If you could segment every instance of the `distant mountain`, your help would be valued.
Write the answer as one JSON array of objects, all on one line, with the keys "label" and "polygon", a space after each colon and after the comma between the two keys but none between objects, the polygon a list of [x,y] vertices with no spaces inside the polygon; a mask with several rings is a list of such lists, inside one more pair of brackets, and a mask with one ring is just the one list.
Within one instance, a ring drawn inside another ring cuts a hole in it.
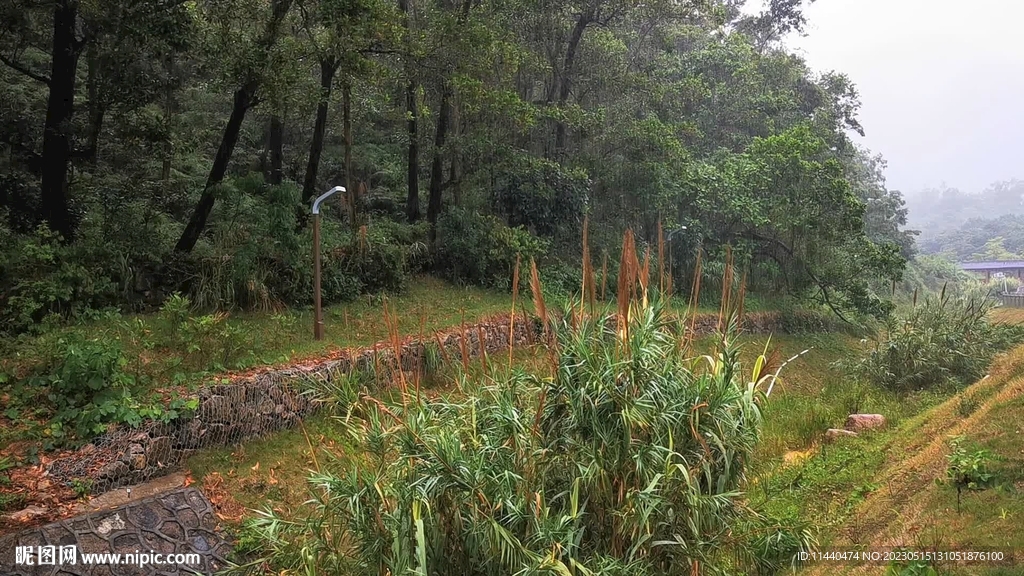
[{"label": "distant mountain", "polygon": [[928,239],[942,233],[958,229],[971,219],[993,219],[1012,214],[1024,214],[1024,180],[1014,179],[995,183],[979,193],[968,193],[944,186],[905,195],[905,199],[908,210],[908,227],[922,232],[919,244],[924,245]]}]

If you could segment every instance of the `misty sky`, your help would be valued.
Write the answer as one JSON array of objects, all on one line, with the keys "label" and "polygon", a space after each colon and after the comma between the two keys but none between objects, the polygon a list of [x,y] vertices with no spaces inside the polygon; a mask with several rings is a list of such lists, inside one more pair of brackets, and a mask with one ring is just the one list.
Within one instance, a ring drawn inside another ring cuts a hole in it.
[{"label": "misty sky", "polygon": [[860,119],[867,135],[860,142],[888,160],[888,187],[908,193],[944,183],[965,191],[979,191],[994,181],[1024,177],[1024,35],[1019,31],[1024,18],[1024,0],[818,0],[805,9],[809,21],[806,37],[791,37],[787,42],[817,71],[835,70],[847,73],[858,86],[863,104]]}]

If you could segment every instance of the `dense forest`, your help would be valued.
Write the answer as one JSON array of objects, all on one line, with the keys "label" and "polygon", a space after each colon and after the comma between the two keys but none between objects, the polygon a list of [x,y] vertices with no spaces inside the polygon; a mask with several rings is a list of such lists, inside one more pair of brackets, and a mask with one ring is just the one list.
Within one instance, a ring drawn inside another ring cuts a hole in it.
[{"label": "dense forest", "polygon": [[744,12],[742,0],[635,3],[618,0],[573,0],[561,3],[493,0],[108,0],[3,0],[0,4],[0,323],[8,333],[28,330],[55,312],[67,318],[94,308],[149,309],[179,291],[200,307],[258,309],[307,304],[311,294],[309,200],[334,185],[345,185],[350,194],[329,201],[324,222],[325,302],[347,300],[363,292],[401,289],[408,275],[427,271],[460,282],[508,287],[516,255],[543,261],[548,286],[578,286],[578,240],[586,219],[595,256],[614,277],[622,230],[632,228],[642,246],[655,246],[659,233],[667,238],[671,271],[683,287],[701,248],[708,278],[720,278],[726,245],[731,247],[753,290],[815,300],[838,311],[881,312],[887,305],[871,286],[889,287],[915,250],[902,197],[884,185],[884,160],[854,145],[848,133],[860,132],[856,86],[842,73],[813,71],[780,40],[804,26],[801,0],[772,0],[761,13]]}]

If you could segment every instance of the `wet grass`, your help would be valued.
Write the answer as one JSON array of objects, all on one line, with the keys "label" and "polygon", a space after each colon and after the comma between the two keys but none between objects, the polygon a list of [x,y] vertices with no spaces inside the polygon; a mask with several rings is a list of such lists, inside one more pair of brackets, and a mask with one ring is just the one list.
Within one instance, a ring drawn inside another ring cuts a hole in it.
[{"label": "wet grass", "polygon": [[292,309],[281,312],[252,312],[210,316],[213,325],[208,328],[196,325],[203,315],[191,314],[193,334],[181,334],[181,327],[160,314],[129,316],[107,314],[95,319],[46,331],[42,334],[1,343],[6,349],[0,364],[0,372],[16,376],[31,369],[55,350],[60,340],[79,336],[119,343],[139,378],[160,387],[172,384],[196,385],[213,374],[265,365],[282,364],[327,354],[340,349],[370,345],[387,337],[386,327],[382,321],[385,302],[397,319],[400,333],[409,335],[451,327],[464,320],[471,322],[481,317],[509,311],[511,299],[509,294],[469,287],[460,287],[429,277],[419,277],[402,294],[363,296],[355,301],[332,306],[324,309],[325,337],[320,341],[313,339],[313,310]]},{"label": "wet grass", "polygon": [[[353,465],[347,439],[339,422],[323,413],[305,421],[306,434],[300,429],[279,432],[267,438],[248,442],[241,446],[202,450],[185,464],[195,481],[204,486],[215,482],[215,491],[233,499],[235,503],[226,505],[231,515],[248,517],[268,505],[291,514],[301,514],[302,504],[309,496],[307,478],[317,465],[342,470]],[[850,353],[857,345],[857,339],[841,334],[813,334],[800,336],[778,335],[771,337],[772,347],[778,347],[784,360],[805,350],[811,349],[786,366],[767,407],[763,441],[754,467],[767,472],[779,467],[788,452],[813,446],[828,427],[841,425],[846,416],[839,394],[822,396],[823,390],[841,389],[841,376],[832,365],[841,355]],[[458,393],[458,375],[463,371],[461,366],[447,365],[422,379],[422,394],[431,397]],[[550,367],[546,349],[535,346],[519,348],[514,351],[512,367],[542,376],[548,374]],[[471,362],[465,378],[481,378],[487,368],[505,370],[509,361],[507,353],[499,352]],[[741,359],[746,367],[764,348],[768,335],[746,335]],[[704,353],[714,345],[709,337],[695,342],[695,353]],[[828,417],[817,421],[807,417],[825,405]],[[377,391],[380,396],[396,392],[393,388]]]}]

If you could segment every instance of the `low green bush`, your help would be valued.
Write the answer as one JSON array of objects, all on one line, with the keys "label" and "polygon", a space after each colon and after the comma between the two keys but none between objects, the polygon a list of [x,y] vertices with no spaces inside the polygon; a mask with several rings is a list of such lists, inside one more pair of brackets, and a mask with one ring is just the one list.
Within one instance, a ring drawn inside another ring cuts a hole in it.
[{"label": "low green bush", "polygon": [[434,266],[439,274],[451,281],[509,289],[517,256],[525,263],[541,257],[547,251],[547,243],[542,239],[534,236],[522,228],[510,228],[495,217],[472,212],[459,208],[454,208],[442,214],[437,223],[437,241]]},{"label": "low green bush", "polygon": [[161,309],[159,315],[162,320],[168,323],[168,329],[165,333],[170,337],[169,341],[159,343],[166,348],[178,351],[182,355],[175,359],[190,370],[201,370],[212,369],[217,371],[238,368],[243,365],[242,361],[250,359],[252,352],[248,351],[248,343],[241,328],[229,322],[226,313],[217,313],[196,315],[188,298],[172,294]]},{"label": "low green bush", "polygon": [[995,478],[990,469],[994,457],[988,450],[969,450],[963,445],[966,440],[964,436],[957,436],[950,441],[951,452],[947,457],[948,464],[946,477],[955,487],[957,491],[957,509],[960,510],[962,492],[966,490],[980,490],[986,488]]},{"label": "low green bush", "polygon": [[118,340],[90,338],[77,335],[59,338],[47,358],[22,377],[16,378],[9,374],[0,374],[0,380],[10,389],[11,405],[6,414],[13,419],[23,413],[45,420],[47,426],[41,430],[45,449],[85,441],[107,430],[110,425],[123,424],[136,427],[145,420],[168,421],[197,408],[197,400],[175,398],[167,405],[151,393],[142,394],[144,383]]}]

